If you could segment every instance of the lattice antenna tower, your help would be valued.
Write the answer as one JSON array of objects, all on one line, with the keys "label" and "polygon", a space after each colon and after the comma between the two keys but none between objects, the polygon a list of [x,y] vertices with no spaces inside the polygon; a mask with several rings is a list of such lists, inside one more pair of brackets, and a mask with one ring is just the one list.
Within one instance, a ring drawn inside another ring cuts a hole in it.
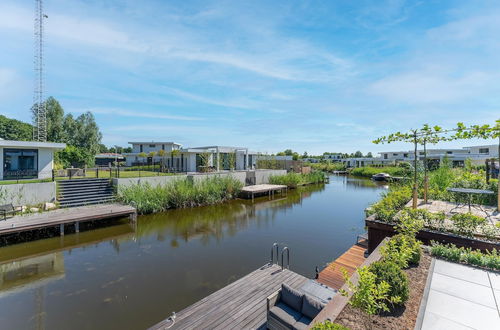
[{"label": "lattice antenna tower", "polygon": [[34,34],[34,88],[32,113],[33,121],[33,140],[38,141],[45,142],[47,138],[46,107],[43,97],[44,91],[43,68],[43,45],[44,23],[44,19],[48,17],[43,12],[43,4],[42,0],[35,0]]}]

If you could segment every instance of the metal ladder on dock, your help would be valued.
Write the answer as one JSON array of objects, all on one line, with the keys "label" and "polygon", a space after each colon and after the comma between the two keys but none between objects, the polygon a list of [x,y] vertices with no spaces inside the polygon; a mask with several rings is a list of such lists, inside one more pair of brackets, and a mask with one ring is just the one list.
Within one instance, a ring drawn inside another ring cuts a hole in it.
[{"label": "metal ladder on dock", "polygon": [[[276,241],[272,246],[271,251],[271,255],[269,263],[269,265],[273,265],[274,263],[274,256],[276,253],[276,263],[279,267],[279,245]],[[282,272],[285,268],[284,263],[284,259],[285,253],[286,251],[287,260],[286,269],[289,269],[290,263],[290,251],[288,247],[284,246],[281,252],[281,264]]]}]

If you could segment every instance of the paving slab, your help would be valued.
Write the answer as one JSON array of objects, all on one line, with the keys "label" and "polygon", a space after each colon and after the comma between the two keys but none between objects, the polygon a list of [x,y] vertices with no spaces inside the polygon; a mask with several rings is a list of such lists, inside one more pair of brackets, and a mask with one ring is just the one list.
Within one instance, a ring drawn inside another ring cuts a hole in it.
[{"label": "paving slab", "polygon": [[460,279],[490,287],[490,281],[487,272],[479,269],[441,260],[435,260],[434,273],[437,273]]},{"label": "paving slab", "polygon": [[422,302],[421,314],[423,318],[420,329],[430,330],[445,329],[500,329],[500,311],[498,307],[500,300],[500,290],[495,289],[499,279],[498,273],[488,271],[460,264],[453,263],[441,260],[434,260],[434,265],[431,269],[431,279],[426,288],[428,295]]}]

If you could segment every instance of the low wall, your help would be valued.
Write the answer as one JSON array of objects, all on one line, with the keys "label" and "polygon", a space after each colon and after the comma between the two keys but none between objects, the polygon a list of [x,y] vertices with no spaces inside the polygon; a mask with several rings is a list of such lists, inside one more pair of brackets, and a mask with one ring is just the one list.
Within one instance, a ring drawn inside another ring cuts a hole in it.
[{"label": "low wall", "polygon": [[[198,182],[210,177],[218,176],[222,177],[226,177],[230,176],[236,179],[245,185],[246,185],[247,171],[223,171],[225,172],[209,173],[196,173],[184,175],[161,176],[157,176],[134,178],[113,178],[112,181],[113,186],[117,187],[117,192],[122,188],[142,183],[147,183],[153,186],[164,185],[175,180],[188,178],[194,182]],[[248,171],[248,173],[255,172],[255,184],[262,184],[269,183],[269,177],[272,175],[283,175],[288,172],[285,170],[257,170],[253,171]]]},{"label": "low wall", "polygon": [[112,181],[113,186],[117,187],[117,193],[121,189],[132,185],[143,184],[147,183],[152,186],[164,185],[175,180],[184,179],[188,176],[186,175],[171,175],[169,176],[154,176],[148,177],[126,178],[113,178]]},{"label": "low wall", "polygon": [[[446,232],[439,232],[424,228],[417,233],[416,238],[423,242],[424,244],[429,245],[434,241],[444,244],[453,244],[459,247],[478,249],[484,252],[494,250],[492,249],[500,250],[500,243],[465,237]],[[393,225],[376,220],[373,215],[365,220],[365,224],[368,230],[368,252],[372,251],[384,238],[394,236],[396,232]]]},{"label": "low wall", "polygon": [[256,183],[254,184],[265,184],[269,183],[269,177],[272,176],[279,175],[283,175],[287,174],[287,170],[255,170]]},{"label": "low wall", "polygon": [[38,204],[48,202],[54,202],[56,199],[56,182],[42,182],[40,183],[33,183],[0,185],[0,204],[7,204],[11,203],[15,206]]},{"label": "low wall", "polygon": [[234,171],[230,172],[226,172],[208,173],[201,173],[191,174],[187,176],[195,182],[198,182],[210,177],[218,176],[223,177],[232,177],[236,179],[245,185],[246,181],[247,172],[245,171]]}]

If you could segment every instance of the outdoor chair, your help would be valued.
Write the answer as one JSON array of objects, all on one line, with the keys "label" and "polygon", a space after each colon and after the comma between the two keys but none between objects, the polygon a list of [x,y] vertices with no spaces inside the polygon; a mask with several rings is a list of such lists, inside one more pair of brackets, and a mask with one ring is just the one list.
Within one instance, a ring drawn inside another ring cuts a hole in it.
[{"label": "outdoor chair", "polygon": [[18,212],[17,211],[13,204],[7,204],[3,205],[0,205],[0,217],[3,217],[3,221],[7,219],[7,215],[11,214],[14,215]]},{"label": "outdoor chair", "polygon": [[271,330],[277,329],[281,330],[292,329],[306,329],[317,315],[324,307],[325,305],[316,299],[309,295],[296,290],[285,284],[282,284],[282,288],[271,295],[267,298],[267,328]]}]

